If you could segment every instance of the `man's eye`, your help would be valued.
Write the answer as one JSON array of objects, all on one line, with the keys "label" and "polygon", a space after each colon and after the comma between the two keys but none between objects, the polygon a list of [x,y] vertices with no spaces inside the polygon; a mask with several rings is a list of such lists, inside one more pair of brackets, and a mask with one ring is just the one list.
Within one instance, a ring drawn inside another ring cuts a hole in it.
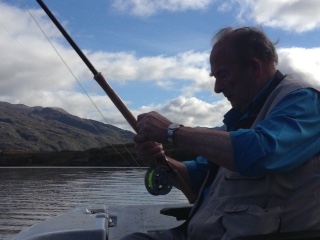
[{"label": "man's eye", "polygon": [[227,75],[226,71],[221,71],[217,73],[217,77],[220,78],[225,78]]}]

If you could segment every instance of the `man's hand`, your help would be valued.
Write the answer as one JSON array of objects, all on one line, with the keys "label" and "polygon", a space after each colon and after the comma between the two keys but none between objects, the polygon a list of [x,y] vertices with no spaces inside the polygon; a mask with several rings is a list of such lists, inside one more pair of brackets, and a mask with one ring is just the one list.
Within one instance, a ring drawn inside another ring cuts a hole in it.
[{"label": "man's hand", "polygon": [[137,134],[138,135],[135,135],[133,139],[135,143],[135,151],[138,157],[148,166],[152,168],[154,168],[158,165],[156,159],[161,157],[164,156],[164,151],[162,145],[159,143],[151,141],[142,136]]},{"label": "man's hand", "polygon": [[168,127],[172,122],[163,116],[158,113],[153,111],[154,112],[145,113],[138,116],[137,121],[138,134],[146,138],[147,139],[160,143],[164,143],[168,142],[167,135],[167,131]]},{"label": "man's hand", "polygon": [[[136,153],[141,160],[148,166],[152,168],[155,168],[159,166],[159,164],[156,159],[164,156],[165,154],[163,148],[161,144],[153,141],[151,141],[140,135],[136,134],[133,139],[135,142],[135,149]],[[174,179],[174,186],[182,191],[188,199],[190,203],[194,203],[196,196],[192,193],[190,185],[190,179],[189,181],[188,171],[186,167],[183,163],[177,161],[169,157],[167,157],[169,165],[175,170]]]}]

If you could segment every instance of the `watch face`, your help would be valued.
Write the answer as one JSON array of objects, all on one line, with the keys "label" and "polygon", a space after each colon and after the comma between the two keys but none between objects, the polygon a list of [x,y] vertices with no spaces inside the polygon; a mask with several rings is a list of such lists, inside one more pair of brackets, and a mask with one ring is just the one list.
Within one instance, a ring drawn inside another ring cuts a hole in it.
[{"label": "watch face", "polygon": [[171,123],[173,124],[170,124],[167,130],[167,136],[168,142],[172,143],[174,142],[173,138],[173,134],[175,130],[179,128],[181,125],[182,127],[182,125],[175,123]]},{"label": "watch face", "polygon": [[173,130],[181,126],[179,125],[181,124],[173,123],[170,125],[169,124],[169,129],[172,129]]}]

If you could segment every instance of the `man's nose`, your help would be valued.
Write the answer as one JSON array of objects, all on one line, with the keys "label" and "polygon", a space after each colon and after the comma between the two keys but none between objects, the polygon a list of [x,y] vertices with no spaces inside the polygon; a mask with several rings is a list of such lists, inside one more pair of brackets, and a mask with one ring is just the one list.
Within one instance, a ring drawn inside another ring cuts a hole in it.
[{"label": "man's nose", "polygon": [[223,92],[223,87],[221,81],[220,81],[216,78],[214,87],[214,91],[217,93],[219,93]]}]

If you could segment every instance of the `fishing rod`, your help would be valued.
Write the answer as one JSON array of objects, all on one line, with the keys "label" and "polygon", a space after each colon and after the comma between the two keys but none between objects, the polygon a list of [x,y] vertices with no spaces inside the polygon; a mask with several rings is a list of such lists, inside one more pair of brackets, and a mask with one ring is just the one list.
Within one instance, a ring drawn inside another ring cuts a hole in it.
[{"label": "fishing rod", "polygon": [[[98,72],[81,50],[77,45],[59,22],[48,8],[43,2],[42,0],[36,0],[41,7],[48,16],[56,26],[65,38],[83,61],[93,74],[96,81],[101,87],[126,120],[134,130],[137,133],[137,120],[112,88],[108,83],[100,72]],[[160,166],[155,168],[149,168],[145,175],[145,185],[148,192],[153,195],[163,195],[167,194],[171,191],[173,184],[173,175],[174,171],[168,162],[165,156],[164,156],[156,160]]]}]

